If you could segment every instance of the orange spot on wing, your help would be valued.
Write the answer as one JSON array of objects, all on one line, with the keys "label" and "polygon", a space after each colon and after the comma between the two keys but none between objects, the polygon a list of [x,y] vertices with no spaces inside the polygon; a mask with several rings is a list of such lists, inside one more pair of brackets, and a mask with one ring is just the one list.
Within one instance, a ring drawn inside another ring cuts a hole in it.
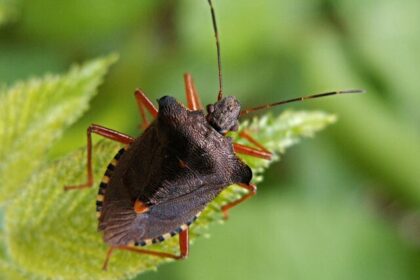
[{"label": "orange spot on wing", "polygon": [[138,200],[136,200],[134,206],[134,211],[138,214],[140,214],[148,211],[149,209],[142,201]]}]

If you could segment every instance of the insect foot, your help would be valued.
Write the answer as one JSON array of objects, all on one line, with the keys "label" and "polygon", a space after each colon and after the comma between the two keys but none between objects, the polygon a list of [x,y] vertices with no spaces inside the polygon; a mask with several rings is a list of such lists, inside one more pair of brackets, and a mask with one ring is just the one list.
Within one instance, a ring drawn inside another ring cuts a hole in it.
[{"label": "insect foot", "polygon": [[221,207],[221,209],[223,216],[224,219],[227,220],[229,216],[228,214],[228,210],[234,207],[239,204],[255,195],[257,191],[257,189],[256,185],[250,184],[249,185],[243,184],[238,184],[238,186],[239,186],[249,191],[248,192],[248,193],[240,198],[236,200]]}]

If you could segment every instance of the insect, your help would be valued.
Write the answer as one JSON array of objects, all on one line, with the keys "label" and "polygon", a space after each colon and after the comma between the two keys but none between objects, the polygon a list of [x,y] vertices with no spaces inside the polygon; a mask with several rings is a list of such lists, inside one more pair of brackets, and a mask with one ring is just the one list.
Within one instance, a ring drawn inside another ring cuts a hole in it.
[{"label": "insect", "polygon": [[[241,132],[240,136],[246,139],[252,146],[235,143],[225,134],[238,129],[239,117],[255,111],[291,102],[339,94],[363,92],[358,90],[335,91],[296,98],[242,110],[239,101],[233,96],[223,97],[222,72],[219,35],[212,1],[208,0],[216,41],[219,81],[219,90],[216,103],[207,105],[205,113],[194,83],[190,74],[185,74],[184,79],[188,108],[176,101],[173,97],[165,96],[158,100],[158,108],[149,100],[142,90],[136,90],[135,95],[145,131],[136,138],[93,123],[87,130],[87,180],[84,184],[73,186],[65,186],[66,190],[87,188],[93,186],[92,159],[92,133],[97,134],[125,145],[115,156],[108,166],[100,184],[97,200],[98,229],[102,231],[104,240],[109,246],[103,268],[106,269],[113,250],[124,250],[166,258],[183,259],[189,255],[189,240],[188,229],[208,203],[212,201],[221,191],[231,185],[237,184],[249,192],[237,200],[224,205],[221,210],[226,218],[231,208],[255,195],[257,188],[252,182],[252,170],[236,155],[239,153],[269,160],[273,154],[246,132]],[[179,234],[179,255],[143,249],[139,247],[161,242]],[[148,111],[155,119],[149,123],[146,116]]]}]

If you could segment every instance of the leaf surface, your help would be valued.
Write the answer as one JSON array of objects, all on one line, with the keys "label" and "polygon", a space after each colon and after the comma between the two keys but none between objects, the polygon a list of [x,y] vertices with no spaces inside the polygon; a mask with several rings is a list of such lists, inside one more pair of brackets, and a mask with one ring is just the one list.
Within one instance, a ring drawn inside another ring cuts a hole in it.
[{"label": "leaf surface", "polygon": [[35,78],[25,82],[19,82],[11,87],[0,90],[0,177],[1,181],[0,190],[0,204],[11,198],[25,187],[25,183],[46,159],[48,151],[57,139],[62,135],[63,131],[73,123],[87,110],[90,99],[95,95],[97,87],[102,83],[103,78],[109,67],[116,59],[115,54],[105,58],[94,60],[81,66],[75,66],[65,75],[47,75],[41,79]]}]

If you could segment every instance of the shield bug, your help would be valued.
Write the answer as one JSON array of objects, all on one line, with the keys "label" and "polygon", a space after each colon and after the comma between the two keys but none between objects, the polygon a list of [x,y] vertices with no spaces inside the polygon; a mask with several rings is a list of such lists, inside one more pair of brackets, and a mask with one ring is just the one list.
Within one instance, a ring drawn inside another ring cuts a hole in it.
[{"label": "shield bug", "polygon": [[[158,100],[158,108],[149,100],[142,90],[136,90],[135,95],[145,131],[136,138],[93,123],[87,130],[87,182],[76,186],[65,186],[66,190],[87,188],[93,186],[92,159],[92,132],[125,145],[114,157],[108,166],[100,184],[97,200],[98,229],[103,232],[104,241],[110,246],[103,266],[105,270],[114,249],[124,250],[166,258],[182,259],[189,255],[189,244],[188,229],[204,208],[211,201],[224,189],[231,185],[236,184],[248,190],[247,194],[237,200],[224,205],[221,210],[226,218],[230,209],[256,194],[256,186],[251,183],[252,173],[251,168],[237,157],[237,153],[270,160],[272,153],[245,131],[240,134],[251,146],[235,143],[225,134],[238,129],[239,117],[255,111],[292,102],[338,94],[363,92],[359,90],[350,90],[330,92],[296,98],[242,110],[239,101],[233,96],[223,97],[221,59],[219,34],[217,28],[215,13],[211,0],[209,2],[216,43],[219,80],[219,90],[216,103],[207,105],[205,113],[191,76],[185,73],[184,78],[188,107],[185,107],[170,96],[164,96]],[[178,234],[180,254],[178,255],[138,248],[139,247],[161,242]],[[148,111],[154,119],[150,124],[146,117]]]}]

